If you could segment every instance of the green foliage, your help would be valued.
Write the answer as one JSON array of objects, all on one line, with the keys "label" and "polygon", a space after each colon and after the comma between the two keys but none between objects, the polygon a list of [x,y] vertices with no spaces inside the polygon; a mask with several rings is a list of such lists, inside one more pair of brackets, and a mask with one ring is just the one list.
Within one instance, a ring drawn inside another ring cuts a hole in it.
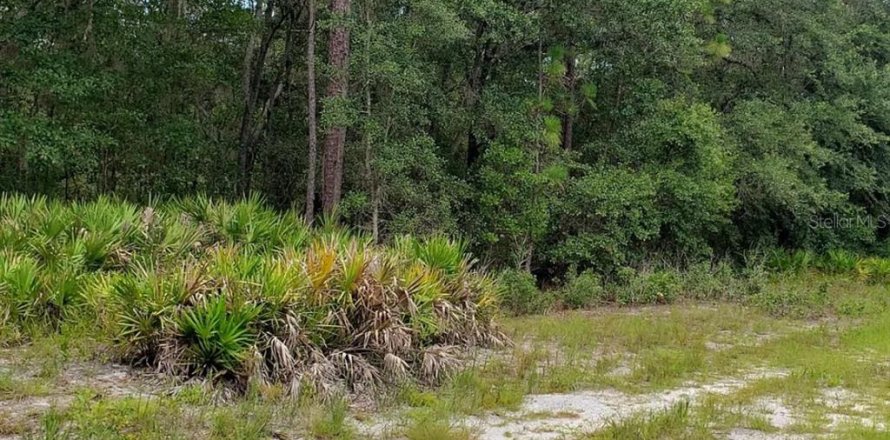
[{"label": "green foliage", "polygon": [[440,236],[433,236],[423,240],[406,238],[401,241],[402,247],[406,254],[425,264],[429,268],[442,271],[445,275],[455,275],[470,264],[465,258],[466,252],[463,243]]},{"label": "green foliage", "polygon": [[670,303],[683,294],[680,276],[677,272],[668,270],[655,270],[653,271],[643,271],[633,278],[628,284],[616,286],[616,299],[621,304],[663,304]]},{"label": "green foliage", "polygon": [[830,303],[828,288],[826,284],[815,285],[811,284],[793,285],[783,289],[768,289],[748,299],[751,303],[774,315],[781,316],[792,316],[802,318],[808,318],[814,315],[822,314]]},{"label": "green foliage", "polygon": [[858,262],[856,269],[863,278],[873,282],[886,284],[890,279],[890,259],[882,258],[868,258]]},{"label": "green foliage", "polygon": [[849,274],[854,272],[857,268],[859,264],[859,258],[856,254],[843,250],[830,250],[822,257],[818,264],[820,270],[828,273],[837,274]]},{"label": "green foliage", "polygon": [[344,399],[336,399],[324,408],[322,412],[316,415],[311,421],[309,428],[309,434],[316,439],[328,439],[347,440],[355,437],[353,429],[348,423],[349,407],[348,402]]},{"label": "green foliage", "polygon": [[[316,47],[325,48],[331,26],[347,22],[352,36],[346,72],[332,71],[326,50],[318,50],[321,136],[333,125],[346,128],[340,220],[388,244],[403,234],[459,236],[466,247],[498,269],[520,267],[550,280],[564,279],[570,267],[589,268],[606,279],[625,266],[639,267],[652,260],[682,266],[774,247],[819,253],[841,248],[864,255],[882,251],[890,202],[890,43],[890,17],[884,0],[833,1],[783,0],[780,5],[756,0],[709,1],[693,0],[566,0],[558,2],[383,0],[354,4],[348,17],[332,17],[321,8]],[[77,201],[75,210],[38,196],[4,208],[0,247],[28,246],[37,267],[59,267],[58,273],[29,280],[15,268],[10,289],[38,289],[40,301],[5,308],[53,322],[96,281],[78,273],[119,272],[137,261],[149,268],[200,254],[210,243],[234,244],[264,254],[281,249],[304,250],[313,239],[308,226],[264,208],[258,196],[224,204],[209,196],[235,199],[251,188],[279,210],[302,204],[308,170],[307,60],[303,32],[311,23],[288,2],[264,2],[257,11],[243,1],[166,4],[123,2],[35,2],[9,0],[0,14],[0,190]],[[323,90],[333,77],[343,78],[346,95]],[[849,272],[850,258],[824,264]],[[153,206],[150,212],[116,199]]]},{"label": "green foliage", "polygon": [[564,306],[570,309],[580,309],[589,307],[599,304],[604,298],[604,289],[602,281],[598,275],[593,272],[588,270],[582,272],[576,275],[572,273],[559,293],[560,300]]},{"label": "green foliage", "polygon": [[[500,344],[505,340],[492,323],[498,309],[498,289],[494,281],[476,270],[462,243],[445,237],[397,238],[395,246],[379,247],[332,224],[310,230],[296,213],[275,213],[256,198],[232,204],[204,198],[180,200],[163,206],[143,208],[106,199],[69,205],[11,196],[0,199],[0,221],[22,234],[0,246],[0,308],[5,324],[20,331],[88,322],[99,333],[105,331],[122,358],[182,376],[205,376],[229,381],[243,390],[254,381],[287,384],[293,392],[332,393],[337,382],[358,388],[415,376],[430,383],[443,379],[455,364],[455,347]],[[45,248],[77,253],[75,258],[45,259]],[[58,215],[72,226],[57,228],[49,217]],[[94,255],[83,242],[92,240],[101,235]]]},{"label": "green foliage", "polygon": [[659,226],[655,206],[656,184],[650,176],[635,173],[629,169],[609,168],[590,170],[584,177],[572,181],[557,206],[556,234],[560,239],[551,251],[550,259],[565,264],[584,265],[609,270],[631,258],[631,249],[638,248],[640,244],[656,236]]},{"label": "green foliage", "polygon": [[179,334],[185,341],[188,362],[200,373],[236,372],[248,354],[247,350],[255,343],[255,338],[248,325],[260,314],[258,309],[248,306],[243,306],[239,309],[228,311],[225,298],[220,297],[183,312],[176,320]]},{"label": "green foliage", "polygon": [[661,412],[645,413],[617,422],[610,423],[607,427],[593,434],[581,437],[585,439],[597,440],[633,438],[643,440],[668,439],[699,439],[704,440],[714,438],[706,427],[694,423],[691,416],[689,402],[684,401],[673,405]]},{"label": "green foliage", "polygon": [[502,303],[505,308],[515,314],[535,314],[544,312],[552,305],[552,297],[548,294],[538,289],[534,277],[530,274],[526,272],[518,270],[506,270],[500,275],[499,283],[503,291],[502,298]]},{"label": "green foliage", "polygon": [[344,204],[344,217],[357,224],[368,225],[376,203],[380,222],[379,226],[384,237],[406,234],[450,233],[456,230],[456,212],[466,196],[467,187],[465,183],[448,174],[445,161],[435,153],[436,147],[432,138],[421,135],[415,135],[408,139],[377,144],[372,164],[374,185],[363,192],[351,193],[352,206]]},{"label": "green foliage", "polygon": [[766,265],[771,270],[782,272],[794,272],[798,273],[810,270],[817,261],[813,253],[805,250],[789,251],[782,249],[774,249],[767,252]]},{"label": "green foliage", "polygon": [[729,262],[723,261],[715,264],[707,263],[700,263],[687,268],[681,275],[682,293],[684,297],[709,300],[721,299],[726,300],[742,300],[763,290],[767,282],[768,274],[763,268],[756,265],[740,268],[735,267]]},{"label": "green foliage", "polygon": [[521,148],[493,145],[482,159],[482,164],[479,174],[479,187],[480,191],[478,200],[481,229],[481,237],[492,256],[510,263],[515,267],[530,258],[531,247],[543,236],[549,221],[548,202],[548,181],[545,176],[536,172],[534,156]]}]

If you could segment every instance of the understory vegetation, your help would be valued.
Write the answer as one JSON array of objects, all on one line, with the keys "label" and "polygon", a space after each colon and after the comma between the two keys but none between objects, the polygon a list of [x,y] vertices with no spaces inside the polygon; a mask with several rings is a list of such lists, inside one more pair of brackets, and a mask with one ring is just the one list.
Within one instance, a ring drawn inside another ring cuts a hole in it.
[{"label": "understory vegetation", "polygon": [[295,214],[276,214],[254,199],[230,205],[205,198],[184,199],[142,208],[105,198],[69,205],[39,197],[3,196],[0,200],[0,308],[2,343],[25,342],[34,335],[90,325],[92,338],[107,338],[121,359],[183,377],[202,376],[229,381],[244,390],[249,383],[284,383],[297,396],[305,385],[313,393],[328,395],[340,384],[354,389],[414,378],[434,384],[456,365],[456,352],[460,347],[499,345],[505,342],[493,324],[499,297],[494,280],[476,271],[460,243],[443,238],[416,239],[405,236],[389,247],[373,246],[368,239],[330,225],[311,229]]},{"label": "understory vegetation", "polygon": [[[481,434],[466,418],[499,417],[502,424],[542,423],[551,430],[581,416],[572,413],[528,412],[524,406],[527,395],[610,389],[631,401],[693,382],[704,383],[759,371],[783,371],[780,376],[739,379],[739,388],[665,408],[642,406],[632,417],[617,419],[585,438],[711,438],[722,429],[779,429],[738,406],[754,405],[776,388],[800,413],[795,432],[879,433],[857,418],[863,411],[801,404],[821,389],[841,388],[883,415],[875,398],[888,386],[868,365],[888,348],[881,338],[890,312],[884,260],[836,250],[823,254],[770,250],[747,258],[748,264],[696,264],[681,269],[656,265],[624,270],[610,278],[585,270],[542,292],[528,272],[509,270],[496,277],[480,272],[460,242],[440,237],[401,237],[386,247],[327,222],[311,228],[296,213],[277,213],[255,198],[233,204],[202,197],[177,199],[140,206],[107,198],[70,204],[39,197],[6,195],[0,198],[0,343],[0,398],[10,409],[0,432],[62,438],[176,437],[254,439],[294,432],[316,439],[382,438],[473,439]],[[113,360],[163,374],[152,384],[107,382],[79,365],[102,369]],[[15,410],[32,402],[50,401],[50,411]],[[826,426],[826,417],[851,421],[849,427]],[[156,393],[176,384],[168,397]]]},{"label": "understory vegetation", "polygon": [[[14,351],[0,350],[0,380],[0,413],[7,416],[0,432],[54,438],[203,438],[226,439],[288,438],[337,439],[483,439],[490,428],[512,433],[511,438],[534,438],[550,435],[573,439],[720,439],[732,431],[753,432],[765,438],[799,435],[846,439],[883,438],[890,416],[886,358],[890,353],[885,333],[890,329],[890,291],[885,283],[869,283],[857,277],[809,273],[770,274],[756,300],[749,303],[680,300],[677,304],[620,308],[609,307],[544,315],[501,318],[502,330],[516,344],[494,352],[478,348],[466,353],[471,361],[433,387],[414,381],[401,381],[381,391],[373,405],[355,394],[351,403],[340,397],[319,400],[305,393],[295,398],[284,383],[253,383],[240,398],[219,400],[217,389],[197,381],[174,386],[163,382],[102,382],[102,375],[77,366],[97,355],[88,335],[96,332],[89,324],[33,337],[30,343]],[[526,406],[528,396],[562,394],[569,401],[552,407]],[[585,410],[607,404],[615,405],[615,412],[588,421]],[[29,402],[52,402],[52,410],[25,411]],[[81,379],[72,386],[72,366]]]},{"label": "understory vegetation", "polygon": [[764,435],[882,439],[890,436],[890,78],[890,0],[3,0],[0,4],[0,436],[55,439],[268,438],[439,440],[572,439],[770,439]]},{"label": "understory vegetation", "polygon": [[[782,310],[783,314],[807,301],[821,301],[828,305],[824,284],[836,279],[844,279],[866,285],[881,285],[890,282],[890,259],[864,256],[844,250],[832,250],[822,254],[802,250],[792,251],[772,249],[749,253],[741,264],[728,261],[695,264],[680,268],[666,265],[646,265],[638,269],[625,267],[615,276],[604,278],[591,271],[586,271],[576,275],[570,270],[566,280],[556,287],[540,290],[533,276],[522,271],[508,270],[502,273],[499,280],[505,292],[502,304],[507,311],[517,315],[569,309],[584,309],[597,306],[667,304],[679,301],[729,301],[761,305]],[[768,286],[785,285],[783,279],[808,276],[811,281],[804,286],[790,286],[785,290],[771,291]],[[814,312],[805,308],[800,308],[801,313]]]},{"label": "understory vegetation", "polygon": [[[231,201],[258,193],[275,209],[300,211],[309,220],[325,215],[386,244],[405,234],[458,236],[487,266],[532,272],[540,285],[554,285],[590,271],[606,280],[654,263],[683,268],[776,247],[822,254],[837,249],[890,258],[890,5],[884,0],[527,0],[275,0],[123,0],[54,2],[10,0],[0,10],[0,190],[77,201],[112,195],[143,205],[154,197],[184,197],[202,193]],[[565,303],[578,306],[588,300],[569,295]],[[654,273],[652,283],[672,282]],[[637,301],[637,293],[613,293]]]}]

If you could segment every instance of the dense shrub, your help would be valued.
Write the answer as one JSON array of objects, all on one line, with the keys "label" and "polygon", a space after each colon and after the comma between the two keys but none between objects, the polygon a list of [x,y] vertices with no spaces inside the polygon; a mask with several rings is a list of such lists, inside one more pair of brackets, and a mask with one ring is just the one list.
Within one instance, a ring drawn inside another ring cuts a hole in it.
[{"label": "dense shrub", "polygon": [[604,300],[604,291],[601,278],[592,271],[588,270],[576,275],[571,274],[566,283],[560,291],[560,298],[564,306],[570,309],[580,309],[596,305]]},{"label": "dense shrub", "polygon": [[617,286],[615,296],[617,301],[622,304],[640,304],[671,303],[682,294],[682,287],[680,274],[676,271],[659,269],[661,270],[643,271],[631,279],[629,283]]},{"label": "dense shrub", "polygon": [[813,314],[822,313],[829,304],[829,300],[827,287],[824,283],[815,286],[810,284],[796,285],[785,285],[781,288],[766,289],[759,294],[751,296],[748,302],[774,315],[781,316],[809,317]]},{"label": "dense shrub", "polygon": [[767,280],[767,273],[763,271],[762,266],[754,265],[738,268],[734,267],[729,263],[724,261],[715,264],[705,263],[696,264],[681,273],[682,295],[688,298],[707,300],[721,299],[726,300],[739,300],[758,293],[763,290]]},{"label": "dense shrub", "polygon": [[516,270],[505,270],[500,277],[500,285],[503,290],[502,301],[503,306],[512,313],[517,315],[542,313],[552,306],[553,302],[552,295],[539,290],[536,284],[535,278],[528,272]]},{"label": "dense shrub", "polygon": [[836,275],[845,275],[876,283],[885,283],[890,281],[890,259],[877,257],[861,258],[852,252],[841,250],[831,250],[820,256],[808,251],[799,250],[795,251],[777,250],[772,250],[766,253],[765,261],[766,267],[773,272],[779,274],[798,274],[809,271],[816,271]]},{"label": "dense shrub", "polygon": [[827,273],[836,274],[848,274],[852,273],[857,269],[859,262],[859,258],[856,254],[843,250],[830,250],[820,260],[818,265],[819,269]]},{"label": "dense shrub", "polygon": [[886,283],[890,282],[890,259],[882,258],[868,258],[859,261],[857,264],[856,269],[862,278],[877,283]]},{"label": "dense shrub", "polygon": [[285,383],[293,392],[307,385],[322,393],[337,383],[356,387],[414,376],[435,382],[455,364],[458,346],[499,344],[504,341],[492,322],[499,302],[495,280],[475,271],[461,244],[439,236],[423,240],[404,236],[391,247],[374,246],[364,238],[330,226],[312,231],[293,213],[279,214],[265,208],[257,198],[229,205],[201,197],[142,208],[107,199],[69,206],[41,198],[5,196],[0,200],[0,316],[12,327],[51,326],[79,318],[90,320],[113,337],[119,354],[128,361],[149,365],[180,376],[213,375],[243,387],[250,380]]},{"label": "dense shrub", "polygon": [[792,272],[797,273],[804,272],[813,268],[816,262],[816,257],[812,252],[805,250],[788,251],[783,249],[774,249],[766,252],[765,263],[768,269],[778,272]]}]

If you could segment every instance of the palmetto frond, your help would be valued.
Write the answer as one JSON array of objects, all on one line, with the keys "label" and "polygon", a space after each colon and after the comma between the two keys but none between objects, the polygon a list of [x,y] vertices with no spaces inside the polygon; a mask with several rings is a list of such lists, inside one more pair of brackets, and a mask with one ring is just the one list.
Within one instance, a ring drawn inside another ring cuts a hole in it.
[{"label": "palmetto frond", "polygon": [[41,198],[0,195],[0,317],[19,326],[38,319],[58,323],[85,310],[116,336],[117,354],[132,363],[150,365],[167,374],[224,378],[243,391],[248,382],[261,383],[272,381],[286,385],[293,394],[308,392],[330,397],[344,386],[365,388],[413,377],[437,382],[457,365],[457,350],[451,346],[496,343],[504,339],[493,325],[499,290],[492,279],[474,271],[461,243],[444,237],[404,238],[387,247],[374,246],[369,240],[328,221],[318,230],[310,229],[298,214],[273,212],[256,197],[233,204],[201,196],[141,207],[107,198],[69,205]]}]

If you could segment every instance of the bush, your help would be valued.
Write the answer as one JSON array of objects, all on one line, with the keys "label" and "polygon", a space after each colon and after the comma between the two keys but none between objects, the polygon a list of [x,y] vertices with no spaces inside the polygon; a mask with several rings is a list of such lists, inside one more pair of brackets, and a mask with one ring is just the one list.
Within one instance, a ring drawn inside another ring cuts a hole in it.
[{"label": "bush", "polygon": [[231,204],[200,197],[144,208],[108,199],[72,205],[14,196],[0,198],[0,318],[16,331],[33,327],[57,328],[64,321],[88,317],[94,329],[113,335],[118,355],[129,362],[148,365],[175,375],[224,378],[244,390],[252,380],[285,384],[294,392],[304,387],[320,392],[334,391],[333,385],[366,386],[413,376],[429,382],[440,380],[456,363],[459,347],[500,344],[504,339],[492,323],[499,307],[496,281],[477,271],[461,244],[444,237],[398,239],[395,247],[372,246],[368,240],[332,226],[313,231],[294,213],[280,214],[265,207],[257,198]]},{"label": "bush", "polygon": [[736,300],[741,299],[761,291],[766,280],[762,271],[756,266],[746,267],[741,273],[737,272],[733,266],[726,262],[720,262],[716,264],[704,263],[693,265],[684,272],[680,273],[682,296],[702,300]]},{"label": "bush", "polygon": [[681,276],[678,272],[669,270],[658,270],[654,271],[645,271],[640,273],[627,284],[617,286],[616,298],[619,303],[627,305],[634,304],[664,304],[671,303],[682,294]]},{"label": "bush", "polygon": [[829,302],[828,286],[823,283],[816,286],[810,284],[796,285],[786,285],[781,288],[766,289],[760,293],[749,297],[750,303],[776,316],[791,316],[799,318],[811,318],[823,314]]},{"label": "bush", "polygon": [[542,313],[546,311],[552,306],[553,300],[552,295],[547,294],[538,289],[534,277],[528,272],[516,270],[506,270],[501,275],[499,281],[503,291],[502,298],[502,303],[506,309],[512,313],[517,315]]},{"label": "bush", "polygon": [[859,263],[859,259],[856,254],[843,250],[830,250],[819,261],[818,268],[826,273],[835,274],[851,274],[856,272]]},{"label": "bush", "polygon": [[560,298],[563,305],[570,309],[579,309],[589,307],[598,304],[604,300],[604,291],[601,279],[598,275],[588,270],[577,275],[571,274],[565,285],[560,292]]},{"label": "bush", "polygon": [[805,250],[788,251],[783,249],[774,249],[767,252],[765,261],[768,268],[774,271],[779,272],[800,273],[810,270],[814,265],[816,258],[812,252]]},{"label": "bush", "polygon": [[878,258],[867,258],[858,262],[857,267],[857,271],[862,278],[874,283],[886,283],[890,282],[890,259]]}]

